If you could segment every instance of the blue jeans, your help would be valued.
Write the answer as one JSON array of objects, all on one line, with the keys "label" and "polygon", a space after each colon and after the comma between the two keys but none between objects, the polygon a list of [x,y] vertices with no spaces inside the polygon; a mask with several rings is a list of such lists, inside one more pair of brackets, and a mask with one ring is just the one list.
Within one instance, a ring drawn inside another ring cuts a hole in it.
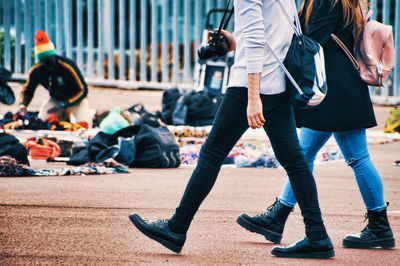
[{"label": "blue jeans", "polygon": [[[334,137],[339,147],[342,152],[347,164],[353,169],[358,186],[367,209],[371,211],[379,211],[385,208],[385,203],[383,197],[383,186],[381,177],[370,158],[367,146],[366,135],[366,130],[364,129],[336,132],[326,132],[318,131],[307,128],[301,128],[299,138],[301,147],[302,147],[304,156],[311,171],[313,171],[313,167],[314,161],[318,152],[333,134]],[[291,207],[295,206],[297,202],[292,190],[289,180],[288,179],[280,196],[280,201],[284,204]]]},{"label": "blue jeans", "polygon": [[[211,190],[215,183],[223,161],[242,135],[249,127],[247,120],[247,88],[229,88],[217,112],[212,129],[200,152],[199,161],[188,183],[181,201],[169,223],[170,228],[176,233],[186,233],[195,214],[203,201]],[[283,93],[276,95],[261,95],[261,100],[263,104],[263,113],[266,120],[264,129],[268,136],[277,159],[285,169],[294,189],[303,216],[306,229],[306,235],[311,239],[318,240],[327,237],[318,202],[316,185],[313,176],[306,163],[298,140],[292,108],[289,104],[287,95]]]}]

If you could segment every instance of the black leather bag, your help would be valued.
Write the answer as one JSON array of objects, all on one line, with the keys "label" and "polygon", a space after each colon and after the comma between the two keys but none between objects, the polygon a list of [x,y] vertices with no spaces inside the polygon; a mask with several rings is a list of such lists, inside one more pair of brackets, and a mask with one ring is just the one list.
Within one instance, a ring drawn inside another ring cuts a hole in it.
[{"label": "black leather bag", "polygon": [[176,142],[174,137],[167,127],[163,126],[157,127],[153,127],[144,123],[135,138],[136,152],[135,160],[133,164],[134,167],[145,168],[175,168],[179,166],[181,162],[180,159],[179,147]]}]

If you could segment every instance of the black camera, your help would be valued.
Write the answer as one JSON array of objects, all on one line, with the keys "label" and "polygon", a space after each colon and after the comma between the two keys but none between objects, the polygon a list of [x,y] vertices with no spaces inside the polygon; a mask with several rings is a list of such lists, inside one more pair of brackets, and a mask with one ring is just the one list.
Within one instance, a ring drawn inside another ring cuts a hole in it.
[{"label": "black camera", "polygon": [[226,55],[230,48],[230,44],[228,40],[225,36],[214,31],[215,32],[209,32],[210,40],[208,41],[208,45],[200,47],[197,52],[200,59],[202,60],[206,60],[211,58],[215,56],[222,56]]}]

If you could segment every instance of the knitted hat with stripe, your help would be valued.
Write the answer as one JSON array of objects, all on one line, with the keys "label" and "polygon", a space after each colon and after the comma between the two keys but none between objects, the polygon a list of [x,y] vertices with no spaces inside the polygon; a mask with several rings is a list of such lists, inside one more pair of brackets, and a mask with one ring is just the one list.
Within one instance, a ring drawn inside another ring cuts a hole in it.
[{"label": "knitted hat with stripe", "polygon": [[56,55],[56,52],[54,44],[48,39],[48,37],[44,31],[40,30],[39,29],[35,35],[35,39],[36,41],[34,49],[36,57],[40,61],[45,58],[54,55]]}]

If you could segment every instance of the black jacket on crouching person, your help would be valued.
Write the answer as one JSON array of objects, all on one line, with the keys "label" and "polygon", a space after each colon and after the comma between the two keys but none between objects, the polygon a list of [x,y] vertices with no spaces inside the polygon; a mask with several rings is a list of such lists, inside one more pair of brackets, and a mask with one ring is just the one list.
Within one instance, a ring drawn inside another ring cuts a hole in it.
[{"label": "black jacket on crouching person", "polygon": [[20,103],[26,106],[28,106],[33,97],[35,90],[39,84],[43,85],[48,90],[51,97],[59,101],[64,103],[66,107],[74,105],[78,103],[87,96],[88,88],[80,71],[76,64],[71,60],[65,57],[60,56],[56,56],[57,60],[55,68],[50,71],[44,67],[42,63],[37,64],[30,70],[29,77],[25,85],[21,94],[21,99]]},{"label": "black jacket on crouching person", "polygon": [[298,127],[305,127],[316,130],[323,131],[342,131],[373,127],[377,125],[367,84],[360,77],[360,75],[341,48],[332,40],[331,35],[333,33],[340,38],[350,51],[353,51],[354,42],[352,22],[349,26],[343,19],[343,8],[340,0],[333,8],[332,1],[315,1],[313,10],[308,28],[304,28],[305,22],[305,17],[303,14],[300,18],[304,33],[320,43],[324,50],[328,92],[323,102],[319,105],[310,109],[295,111],[296,122]]}]

